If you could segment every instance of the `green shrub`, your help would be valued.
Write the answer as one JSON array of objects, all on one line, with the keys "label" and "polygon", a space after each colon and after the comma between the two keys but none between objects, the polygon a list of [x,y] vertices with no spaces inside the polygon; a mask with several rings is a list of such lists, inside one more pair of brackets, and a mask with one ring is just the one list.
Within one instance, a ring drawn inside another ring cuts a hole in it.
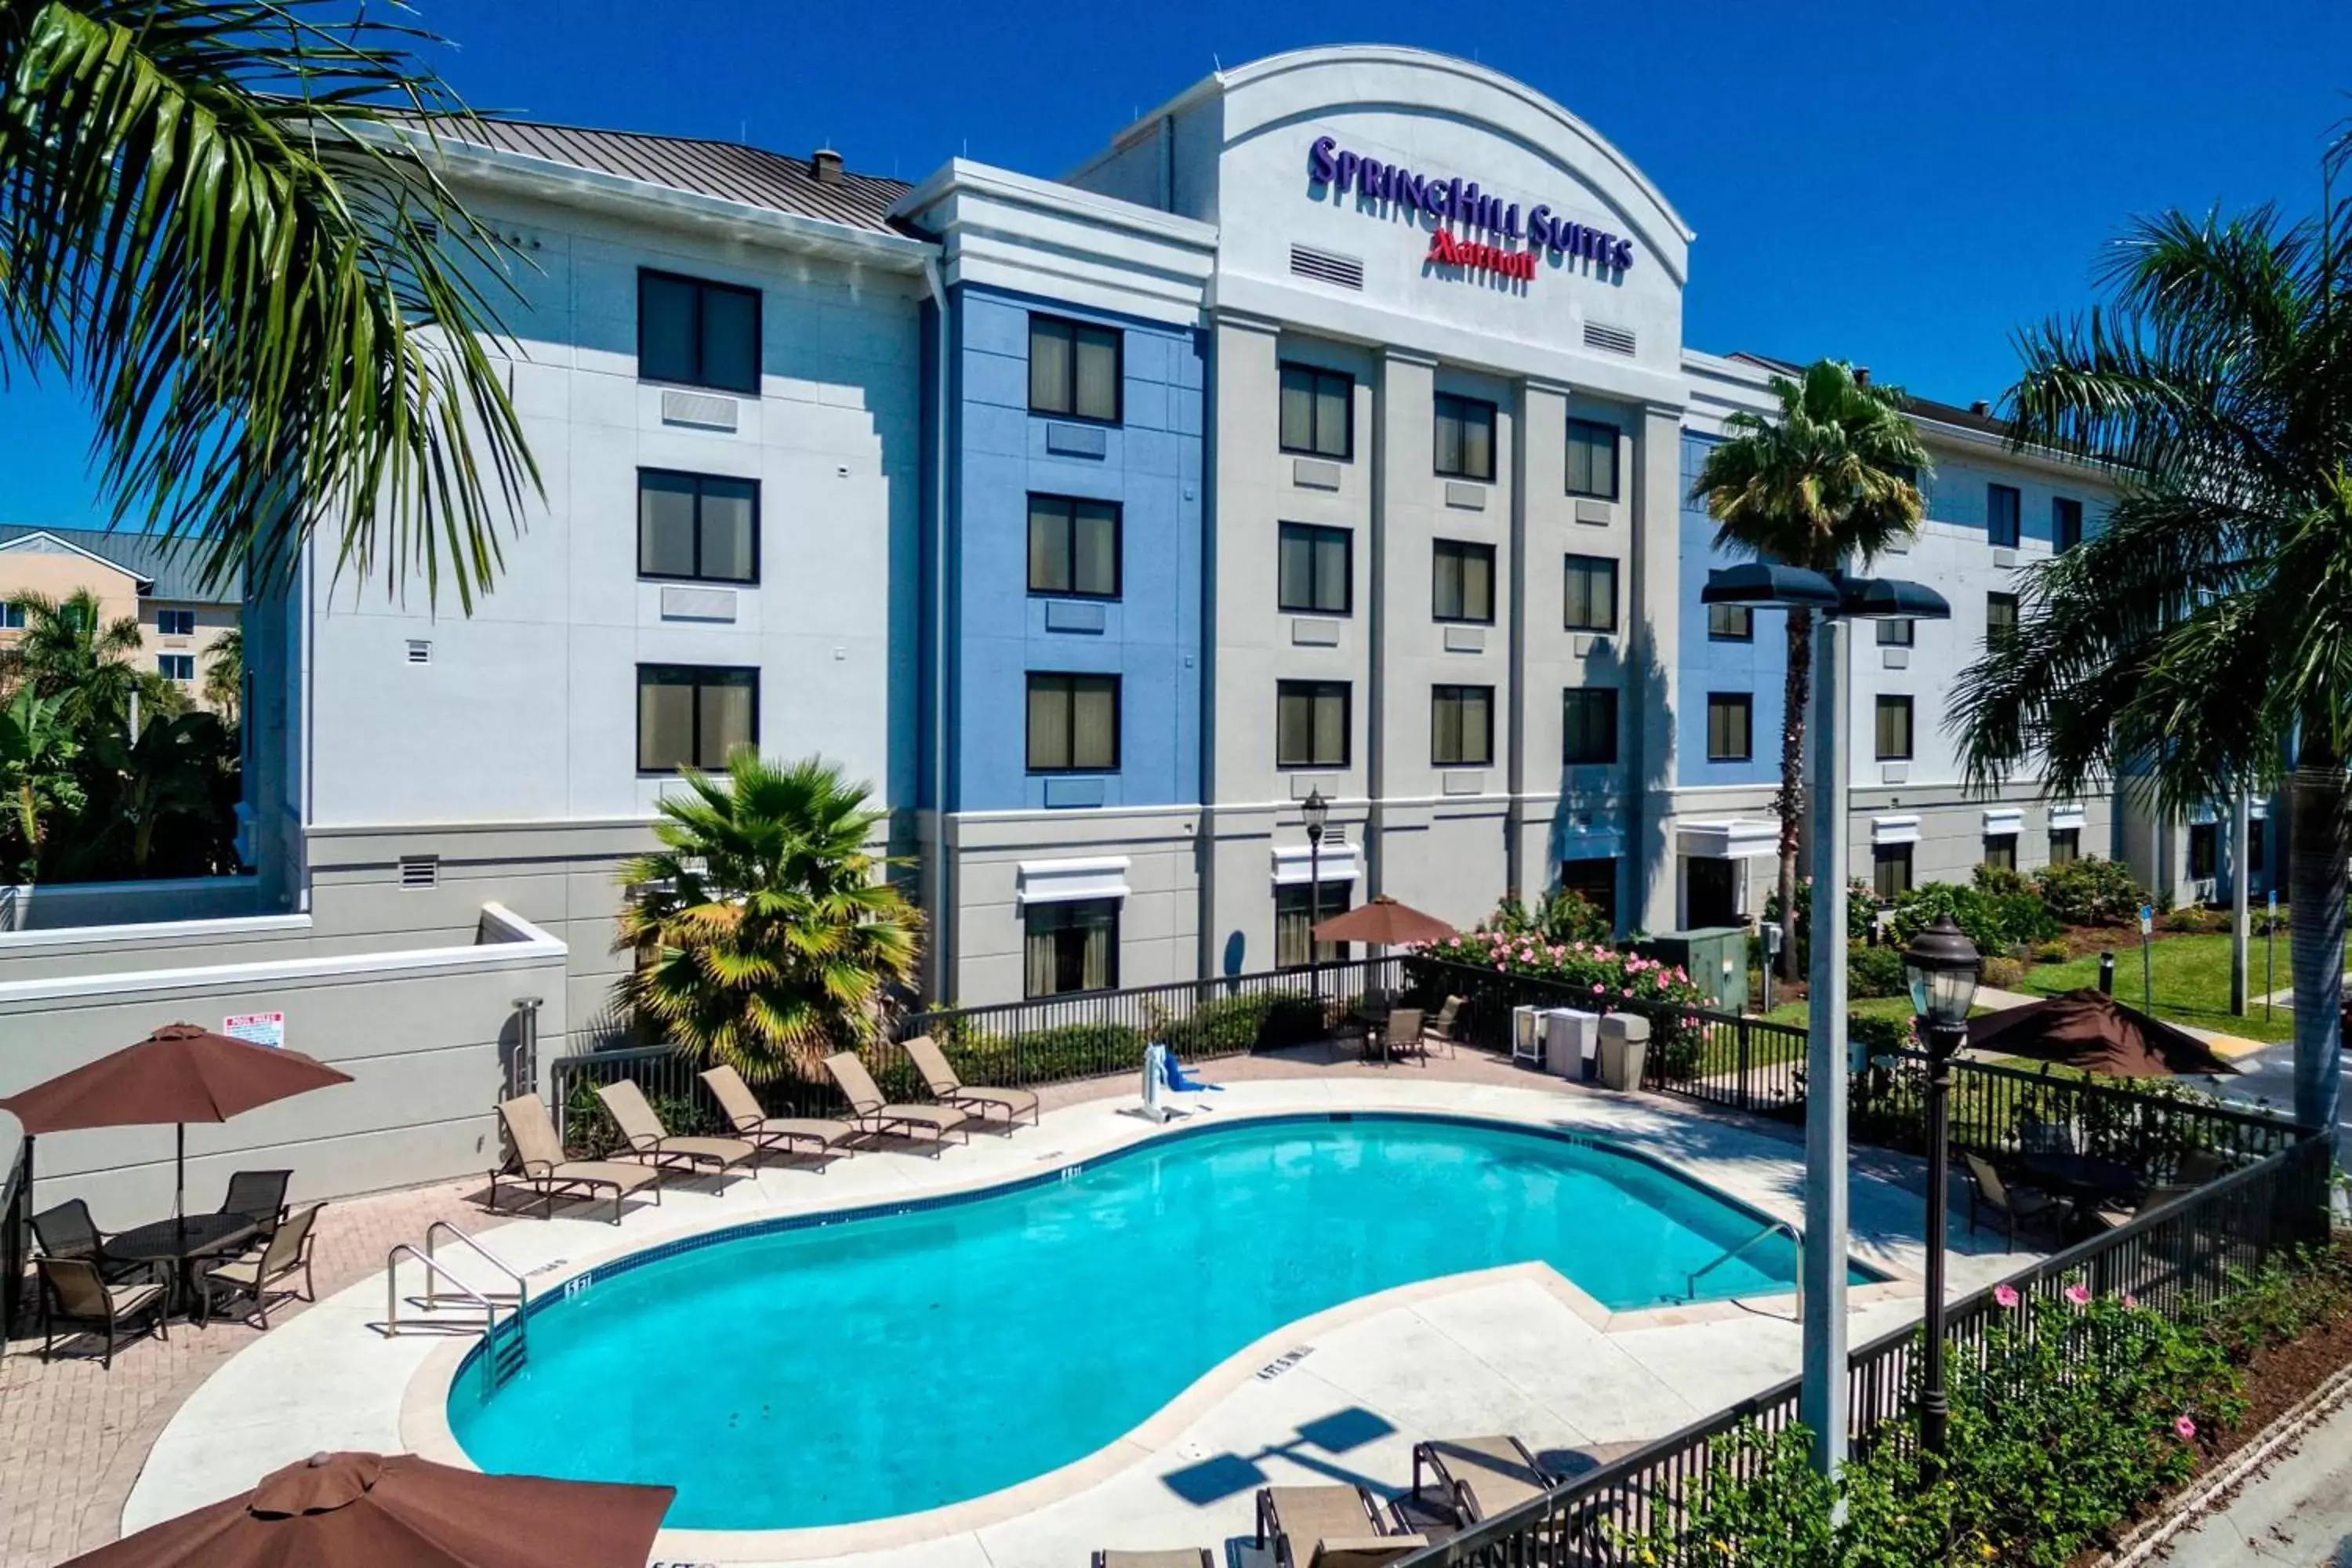
[{"label": "green shrub", "polygon": [[1321,1009],[1308,993],[1265,992],[1213,999],[1198,1004],[1181,1018],[1163,1016],[1156,1019],[1156,1036],[1169,1045],[1181,1059],[1192,1060],[1303,1042],[1318,1037],[1325,1032]]},{"label": "green shrub", "polygon": [[1147,1041],[1142,1032],[1125,1025],[1074,1023],[1009,1037],[967,1037],[941,1047],[960,1075],[971,1083],[986,1085],[1047,1083],[1118,1071],[1139,1070]]},{"label": "green shrub", "polygon": [[1882,998],[1904,994],[1907,988],[1902,955],[1898,949],[1884,946],[1856,946],[1848,951],[1848,994],[1854,999]]},{"label": "green shrub", "polygon": [[2228,912],[2190,904],[2164,914],[2160,923],[2165,931],[2179,934],[2211,934],[2226,930],[2231,922]]},{"label": "green shrub", "polygon": [[2067,944],[2062,940],[2054,939],[2035,943],[2032,950],[2032,955],[2038,963],[2059,963],[2068,962],[2072,955]]},{"label": "green shrub", "polygon": [[2030,891],[1993,892],[1973,886],[1928,882],[1904,895],[1895,905],[1893,925],[1898,945],[1906,944],[1939,915],[1948,914],[1982,953],[2001,955],[2017,946],[2056,937],[2062,928],[2038,896]]},{"label": "green shrub", "polygon": [[1997,989],[2011,989],[2020,984],[2024,975],[2026,966],[2021,961],[2003,954],[1984,959],[1980,978],[1983,984]]},{"label": "green shrub", "polygon": [[2147,901],[2145,891],[2123,863],[2099,857],[2083,857],[2073,861],[2049,865],[2033,873],[2032,885],[2054,919],[2067,925],[2105,925],[2120,923],[2136,919],[2137,910]]},{"label": "green shrub", "polygon": [[1971,872],[1971,885],[1978,890],[1995,897],[2011,897],[2033,891],[2025,876],[2011,868],[1979,863]]},{"label": "green shrub", "polygon": [[[1868,883],[1850,881],[1846,906],[1849,943],[1858,945],[1866,942],[1886,905]],[[1810,925],[1811,908],[1811,879],[1806,876],[1799,880],[1797,894],[1798,917],[1796,930],[1801,973],[1810,960]],[[1762,924],[1777,927],[1781,918],[1780,900],[1777,889],[1767,896]]]},{"label": "green shrub", "polygon": [[2271,1261],[2253,1273],[2231,1270],[2232,1293],[2210,1310],[2204,1322],[2205,1331],[2240,1362],[2260,1350],[2296,1339],[2310,1330],[2344,1321],[2352,1315],[2352,1254],[2334,1248],[2315,1248]]}]

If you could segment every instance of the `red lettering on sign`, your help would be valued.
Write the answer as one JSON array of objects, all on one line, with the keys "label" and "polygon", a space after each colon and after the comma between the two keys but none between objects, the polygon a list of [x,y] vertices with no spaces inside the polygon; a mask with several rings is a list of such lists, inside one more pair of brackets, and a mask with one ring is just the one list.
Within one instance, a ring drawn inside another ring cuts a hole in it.
[{"label": "red lettering on sign", "polygon": [[1442,229],[1434,232],[1427,260],[1440,264],[1486,271],[1503,277],[1530,281],[1535,278],[1536,251],[1511,251],[1481,242],[1458,240],[1451,232]]}]

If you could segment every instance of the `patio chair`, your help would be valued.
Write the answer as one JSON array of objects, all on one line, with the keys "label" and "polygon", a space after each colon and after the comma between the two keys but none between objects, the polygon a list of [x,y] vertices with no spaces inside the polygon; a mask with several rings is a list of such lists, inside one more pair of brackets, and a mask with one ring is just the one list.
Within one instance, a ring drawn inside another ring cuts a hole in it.
[{"label": "patio chair", "polygon": [[1423,1012],[1414,1008],[1398,1008],[1391,1012],[1382,1026],[1381,1049],[1384,1060],[1393,1060],[1400,1055],[1422,1051]]},{"label": "patio chair", "polygon": [[1001,1112],[1009,1125],[1025,1113],[1035,1126],[1040,1121],[1040,1097],[1030,1090],[965,1086],[941,1050],[929,1036],[924,1034],[907,1040],[902,1045],[931,1096],[941,1103],[965,1110],[984,1121],[990,1110]]},{"label": "patio chair", "polygon": [[2221,1152],[2208,1149],[2197,1149],[2187,1152],[2179,1157],[2175,1169],[2175,1183],[2186,1187],[2200,1186],[2218,1179],[2231,1169],[2230,1162]]},{"label": "patio chair", "polygon": [[754,1158],[757,1151],[750,1142],[740,1139],[671,1135],[635,1082],[624,1079],[599,1086],[596,1092],[629,1146],[629,1152],[659,1171],[682,1170],[690,1174],[710,1173],[722,1176],[726,1172]]},{"label": "patio chair", "polygon": [[806,1145],[821,1172],[834,1154],[850,1152],[845,1146],[858,1131],[850,1122],[828,1119],[777,1118],[768,1116],[735,1068],[723,1064],[700,1073],[736,1134],[752,1143],[759,1152],[800,1152],[796,1145]]},{"label": "patio chair", "polygon": [[2072,1128],[2066,1123],[2045,1121],[2034,1112],[2027,1112],[2021,1120],[2019,1126],[2020,1152],[2027,1154],[2048,1153],[2072,1153],[2076,1152]]},{"label": "patio chair", "polygon": [[1213,1554],[1208,1548],[1171,1550],[1097,1550],[1091,1555],[1091,1568],[1214,1568]]},{"label": "patio chair", "polygon": [[149,1263],[109,1258],[103,1251],[108,1234],[98,1229],[85,1201],[76,1197],[31,1216],[30,1224],[42,1257],[90,1262],[110,1283],[152,1272]]},{"label": "patio chair", "polygon": [[1328,1485],[1262,1488],[1256,1495],[1256,1543],[1261,1552],[1271,1543],[1276,1568],[1380,1568],[1427,1544],[1426,1536],[1392,1531],[1370,1490],[1362,1486]]},{"label": "patio chair", "polygon": [[2127,1209],[2100,1208],[2090,1216],[2097,1226],[2105,1229],[2119,1228],[2142,1215],[2152,1212],[2188,1195],[2197,1190],[2195,1184],[2152,1185]]},{"label": "patio chair", "polygon": [[934,1158],[944,1144],[949,1131],[958,1131],[961,1141],[969,1142],[968,1113],[955,1107],[915,1105],[887,1102],[860,1058],[854,1052],[842,1052],[827,1058],[824,1064],[842,1091],[861,1131],[877,1135],[898,1128],[910,1135],[919,1128],[930,1131]]},{"label": "patio chair", "polygon": [[1433,1475],[1443,1489],[1444,1499],[1463,1525],[1472,1524],[1539,1496],[1558,1484],[1559,1479],[1545,1470],[1529,1449],[1515,1435],[1417,1442],[1412,1450],[1412,1499],[1423,1501],[1424,1468]]},{"label": "patio chair", "polygon": [[287,1193],[293,1172],[289,1171],[243,1171],[232,1173],[219,1214],[243,1215],[253,1219],[257,1230],[247,1250],[257,1250],[265,1246],[285,1217]]},{"label": "patio chair", "polygon": [[1432,1045],[1443,1046],[1449,1058],[1456,1056],[1458,1016],[1467,999],[1460,995],[1448,995],[1434,1019],[1424,1029],[1420,1048],[1425,1059]]},{"label": "patio chair", "polygon": [[2055,1229],[2063,1227],[2066,1205],[2063,1201],[2021,1186],[2012,1191],[1988,1162],[1973,1152],[1961,1152],[1970,1188],[1969,1234],[1976,1234],[1981,1212],[1989,1209],[2000,1217],[2010,1249],[2014,1249],[2020,1226],[2046,1222]]},{"label": "patio chair", "polygon": [[89,1259],[47,1256],[36,1258],[41,1285],[44,1363],[51,1359],[57,1324],[79,1324],[103,1332],[105,1341],[102,1366],[110,1370],[111,1358],[124,1326],[142,1313],[150,1315],[153,1331],[168,1343],[165,1310],[168,1299],[168,1286],[156,1279],[139,1283],[111,1283]]},{"label": "patio chair", "polygon": [[258,1326],[267,1331],[269,1288],[300,1272],[302,1289],[285,1292],[306,1301],[316,1301],[310,1254],[313,1227],[324,1203],[311,1203],[296,1211],[276,1226],[266,1247],[259,1253],[221,1264],[206,1271],[199,1284],[200,1316],[208,1321],[212,1311],[215,1286],[223,1287],[231,1298],[239,1293],[252,1296]]},{"label": "patio chair", "polygon": [[651,1185],[656,1205],[661,1201],[657,1172],[640,1164],[616,1162],[567,1160],[543,1100],[535,1093],[499,1103],[498,1111],[513,1149],[520,1173],[509,1175],[501,1169],[490,1172],[489,1207],[495,1212],[501,1176],[535,1190],[544,1198],[543,1217],[551,1217],[557,1195],[583,1195],[593,1202],[599,1194],[609,1194],[613,1205],[612,1224],[619,1225],[624,1197]]}]

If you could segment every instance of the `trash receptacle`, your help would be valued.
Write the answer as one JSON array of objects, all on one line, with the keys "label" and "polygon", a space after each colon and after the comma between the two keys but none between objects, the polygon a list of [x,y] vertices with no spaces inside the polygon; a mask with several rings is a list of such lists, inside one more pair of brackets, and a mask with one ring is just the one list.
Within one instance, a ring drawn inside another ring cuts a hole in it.
[{"label": "trash receptacle", "polygon": [[1574,1081],[1585,1077],[1585,1061],[1594,1051],[1600,1016],[1578,1009],[1559,1008],[1546,1013],[1546,1071]]},{"label": "trash receptacle", "polygon": [[1633,1015],[1611,1012],[1600,1021],[1600,1068],[1602,1085],[1613,1090],[1637,1089],[1641,1085],[1650,1032],[1649,1019]]}]

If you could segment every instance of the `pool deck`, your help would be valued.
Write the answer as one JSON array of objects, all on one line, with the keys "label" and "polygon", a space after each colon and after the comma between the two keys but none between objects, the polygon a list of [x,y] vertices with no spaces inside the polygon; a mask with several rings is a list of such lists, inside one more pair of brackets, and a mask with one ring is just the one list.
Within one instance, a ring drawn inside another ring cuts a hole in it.
[{"label": "pool deck", "polygon": [[[1293,1324],[1213,1370],[1142,1427],[1099,1454],[1004,1493],[903,1519],[790,1532],[666,1531],[656,1557],[697,1562],[855,1562],[878,1568],[1068,1568],[1096,1546],[1223,1546],[1250,1534],[1253,1492],[1259,1485],[1357,1479],[1391,1493],[1407,1485],[1411,1444],[1421,1437],[1511,1431],[1570,1464],[1596,1447],[1654,1438],[1793,1373],[1800,1347],[1790,1296],[1612,1315],[1540,1265],[1410,1285]],[[438,1395],[467,1342],[434,1334],[383,1338],[384,1283],[379,1271],[248,1339],[180,1404],[146,1454],[120,1520],[125,1533],[242,1489],[269,1469],[326,1447],[445,1449]],[[1571,1088],[1481,1057],[1374,1070],[1263,1057],[1214,1065],[1201,1075],[1230,1087],[1202,1098],[1192,1123],[1289,1111],[1417,1109],[1577,1129],[1621,1140],[1778,1217],[1799,1218],[1801,1150],[1790,1131],[1658,1100]],[[1136,1142],[1157,1130],[1133,1114],[1132,1086],[1115,1081],[1057,1090],[1041,1127],[978,1137],[936,1160],[888,1150],[860,1153],[821,1175],[781,1163],[714,1193],[707,1184],[675,1184],[662,1206],[634,1206],[618,1227],[581,1215],[489,1222],[486,1240],[542,1290],[603,1258],[687,1233],[767,1217],[992,1184]],[[1856,1342],[1916,1316],[1918,1163],[1864,1150],[1857,1157],[1852,1201],[1855,1257],[1898,1278],[1853,1290]],[[1952,1289],[1963,1293],[2027,1261],[1955,1227]]]}]

